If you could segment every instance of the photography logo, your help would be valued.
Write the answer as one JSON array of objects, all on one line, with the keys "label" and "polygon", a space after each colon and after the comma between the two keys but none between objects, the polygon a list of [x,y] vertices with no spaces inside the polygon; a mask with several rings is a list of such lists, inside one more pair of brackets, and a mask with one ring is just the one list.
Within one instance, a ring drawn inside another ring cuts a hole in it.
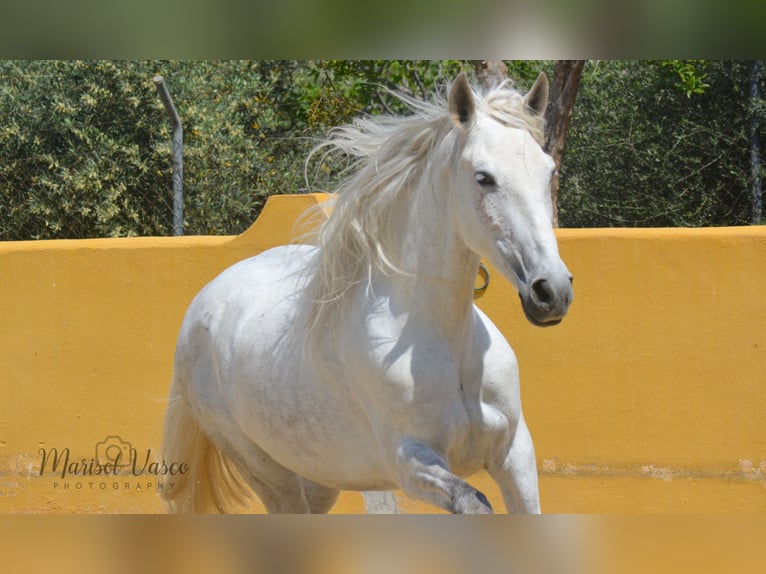
[{"label": "photography logo", "polygon": [[70,448],[42,448],[38,451],[41,456],[39,476],[52,475],[59,479],[53,485],[54,489],[73,490],[103,490],[110,488],[117,490],[157,490],[174,487],[176,476],[185,474],[189,469],[189,465],[182,461],[157,460],[150,449],[140,451],[129,442],[116,435],[110,435],[95,444],[95,456],[78,458],[73,456]]},{"label": "photography logo", "polygon": [[111,464],[116,474],[129,467],[131,461],[137,453],[129,442],[125,441],[118,435],[111,435],[106,437],[103,441],[95,443],[95,463],[103,468],[108,468]]}]

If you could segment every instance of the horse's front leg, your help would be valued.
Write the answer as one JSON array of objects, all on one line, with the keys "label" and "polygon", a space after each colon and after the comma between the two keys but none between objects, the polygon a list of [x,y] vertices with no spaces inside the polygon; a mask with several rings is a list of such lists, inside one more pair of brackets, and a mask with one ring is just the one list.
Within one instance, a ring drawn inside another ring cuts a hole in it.
[{"label": "horse's front leg", "polygon": [[409,438],[405,438],[400,441],[396,456],[396,465],[400,488],[409,495],[455,514],[488,514],[493,512],[490,504],[485,495],[457,476],[450,472],[444,458],[428,446]]},{"label": "horse's front leg", "polygon": [[500,488],[509,513],[520,513],[541,514],[540,506],[536,460],[532,439],[523,417],[518,422],[515,434],[509,448],[507,444],[497,450],[488,462],[487,470]]}]

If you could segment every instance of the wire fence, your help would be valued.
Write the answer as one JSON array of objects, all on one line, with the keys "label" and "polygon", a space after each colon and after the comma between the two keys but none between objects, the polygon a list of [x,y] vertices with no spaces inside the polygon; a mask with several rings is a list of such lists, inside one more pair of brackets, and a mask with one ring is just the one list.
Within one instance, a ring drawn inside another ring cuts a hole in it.
[{"label": "wire fence", "polygon": [[190,234],[234,234],[242,232],[255,220],[268,194],[295,192],[302,185],[303,161],[311,144],[308,138],[291,137],[284,116],[279,114],[281,102],[268,97],[275,89],[258,78],[262,71],[245,63],[165,63],[165,86],[175,101],[177,124],[170,121],[154,81],[160,65],[154,62],[25,62],[1,61],[0,66],[0,240],[50,239]]},{"label": "wire fence", "polygon": [[[40,67],[3,62],[0,75],[0,240],[10,240],[170,234],[172,230],[172,197],[170,190],[171,165],[167,121],[143,86],[126,82],[122,87],[105,85],[103,76],[91,82],[83,72],[94,71],[72,65]],[[46,74],[45,68],[58,71]]]}]

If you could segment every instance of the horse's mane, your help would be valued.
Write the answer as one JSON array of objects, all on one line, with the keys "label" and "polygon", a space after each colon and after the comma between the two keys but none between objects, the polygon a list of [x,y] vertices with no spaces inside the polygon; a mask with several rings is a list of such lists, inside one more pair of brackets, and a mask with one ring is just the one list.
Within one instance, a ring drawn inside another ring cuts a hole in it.
[{"label": "horse's mane", "polygon": [[[387,274],[400,273],[398,248],[402,237],[402,216],[412,203],[411,198],[431,172],[437,149],[444,143],[450,145],[455,153],[460,129],[449,113],[446,94],[442,92],[433,95],[427,102],[399,96],[412,113],[400,116],[389,115],[359,117],[349,125],[333,128],[326,139],[316,146],[308,158],[321,154],[322,158],[339,155],[351,161],[344,178],[334,190],[330,205],[330,214],[312,239],[320,248],[311,268],[307,294],[313,306],[309,321],[315,329],[328,308],[340,301],[345,293],[374,269]],[[525,105],[522,95],[509,87],[508,81],[484,91],[472,86],[476,112],[486,114],[504,125],[527,130],[541,146],[543,141],[543,119]]]}]

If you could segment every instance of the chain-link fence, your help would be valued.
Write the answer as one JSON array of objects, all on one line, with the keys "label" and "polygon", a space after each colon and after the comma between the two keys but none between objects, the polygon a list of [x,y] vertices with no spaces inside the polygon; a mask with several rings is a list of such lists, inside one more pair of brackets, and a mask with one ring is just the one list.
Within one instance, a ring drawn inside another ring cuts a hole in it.
[{"label": "chain-link fence", "polygon": [[287,112],[290,87],[275,86],[264,63],[240,62],[164,62],[0,61],[0,240],[10,240],[170,235],[174,233],[173,130],[152,78],[162,72],[184,125],[185,200],[184,227],[188,234],[231,234],[241,232],[252,223],[269,193],[289,193],[302,187],[304,158],[311,142],[306,138],[287,137]]},{"label": "chain-link fence", "polygon": [[171,233],[170,178],[171,162],[167,122],[155,92],[147,90],[139,75],[107,63],[59,62],[3,62],[0,66],[0,240],[147,235],[162,235]]}]

